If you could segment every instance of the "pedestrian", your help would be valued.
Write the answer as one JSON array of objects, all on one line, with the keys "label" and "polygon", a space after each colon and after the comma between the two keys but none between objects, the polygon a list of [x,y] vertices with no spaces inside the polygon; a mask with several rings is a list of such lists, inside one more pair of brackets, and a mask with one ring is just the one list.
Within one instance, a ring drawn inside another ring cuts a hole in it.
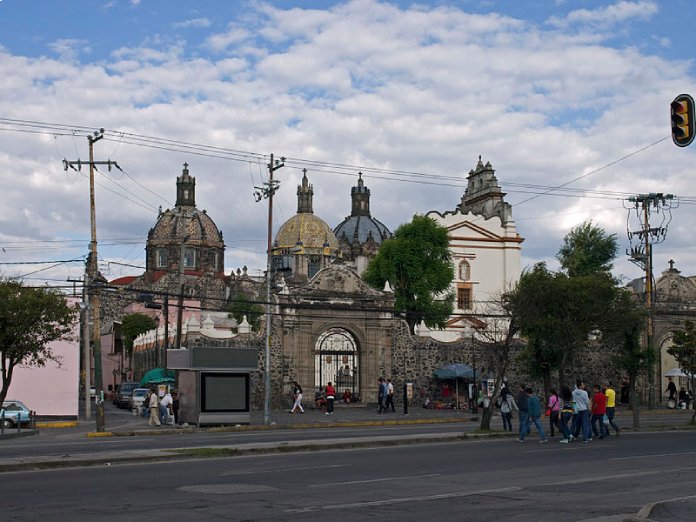
[{"label": "pedestrian", "polygon": [[386,381],[387,385],[387,389],[386,398],[385,409],[388,413],[390,407],[391,407],[391,411],[395,413],[394,396],[394,386],[389,377]]},{"label": "pedestrian", "polygon": [[334,412],[334,404],[335,396],[336,392],[332,382],[328,382],[325,390],[326,400],[327,411],[326,412],[327,415],[332,415]]},{"label": "pedestrian", "polygon": [[677,389],[672,377],[668,377],[669,382],[667,388],[667,390],[669,394],[668,401],[675,401],[674,403],[676,406],[676,399]]},{"label": "pedestrian", "polygon": [[387,388],[384,380],[381,376],[378,379],[378,409],[377,413],[380,414],[384,411],[386,411],[385,404]]},{"label": "pedestrian", "polygon": [[549,415],[550,437],[554,437],[555,429],[561,432],[560,421],[560,417],[561,401],[555,388],[551,388],[547,408]]},{"label": "pedestrian", "polygon": [[[606,407],[606,411],[607,417],[609,421],[609,425],[614,428],[616,435],[619,435],[620,429],[614,421],[616,405],[616,393],[612,385],[611,381],[609,381],[606,386],[604,391],[607,401]],[[609,435],[609,427],[607,427],[607,435]]]},{"label": "pedestrian", "polygon": [[591,425],[594,436],[604,440],[606,434],[608,436],[608,430],[603,421],[606,414],[606,397],[597,383],[593,387],[593,395],[591,405],[592,416],[591,417]]},{"label": "pedestrian", "polygon": [[304,414],[305,412],[302,406],[303,391],[299,383],[295,380],[293,387],[293,394],[294,402],[292,407],[289,413],[295,413],[295,409],[299,409],[300,413]]},{"label": "pedestrian", "polygon": [[148,390],[144,399],[141,405],[141,410],[140,414],[143,418],[147,418],[150,414],[150,410],[149,406],[150,400],[151,390]]},{"label": "pedestrian", "polygon": [[149,427],[153,425],[161,426],[159,415],[159,400],[157,392],[153,387],[150,394],[148,406],[149,406],[150,416],[148,422]]},{"label": "pedestrian", "polygon": [[528,412],[528,396],[524,384],[520,384],[516,402],[519,410],[519,438],[523,440],[525,435],[529,434],[530,430]]},{"label": "pedestrian", "polygon": [[160,421],[163,424],[169,424],[169,408],[173,402],[172,395],[168,392],[166,392],[160,401],[159,407]]},{"label": "pedestrian", "polygon": [[[540,418],[542,413],[541,404],[537,395],[533,391],[532,387],[528,387],[526,390],[527,397],[528,417],[529,418],[528,422],[532,422],[538,431],[540,438],[539,443],[546,443],[547,441],[542,424],[541,425]],[[524,442],[524,437],[527,433],[522,432],[518,441],[520,442]]]},{"label": "pedestrian", "polygon": [[581,379],[577,379],[575,388],[573,391],[572,396],[575,403],[575,409],[577,413],[577,420],[573,437],[578,438],[581,431],[583,438],[582,442],[586,443],[592,440],[590,429],[590,424],[589,409],[590,401],[589,396],[585,389],[585,384]]},{"label": "pedestrian", "polygon": [[175,425],[179,425],[179,406],[180,404],[179,399],[178,392],[174,391],[173,393],[172,391],[172,410],[174,418],[174,421]]},{"label": "pedestrian", "polygon": [[572,440],[571,431],[567,425],[573,416],[574,412],[574,404],[571,391],[569,387],[565,385],[562,385],[560,391],[560,399],[562,403],[560,418],[560,425],[563,437],[560,443],[568,443]]},{"label": "pedestrian", "polygon": [[518,408],[512,395],[506,387],[501,390],[501,415],[503,423],[503,430],[512,431],[512,419],[513,411],[518,411]]}]

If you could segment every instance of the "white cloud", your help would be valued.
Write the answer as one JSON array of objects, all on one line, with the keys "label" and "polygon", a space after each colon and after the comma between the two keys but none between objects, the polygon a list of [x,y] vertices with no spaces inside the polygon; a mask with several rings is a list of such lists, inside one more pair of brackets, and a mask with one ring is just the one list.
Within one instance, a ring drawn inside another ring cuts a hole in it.
[{"label": "white cloud", "polygon": [[549,18],[547,22],[554,26],[563,28],[573,25],[583,25],[602,28],[607,28],[621,24],[634,19],[641,20],[647,20],[658,12],[658,6],[653,0],[644,0],[634,1],[622,0],[614,4],[592,10],[588,9],[581,9],[570,11],[564,18],[554,17]]},{"label": "white cloud", "polygon": [[198,18],[186,20],[182,22],[179,22],[172,24],[174,28],[188,28],[192,27],[197,28],[202,28],[209,27],[211,24],[210,19],[202,17],[204,18]]},{"label": "white cloud", "polygon": [[89,53],[91,50],[86,40],[78,39],[60,39],[49,44],[49,48],[58,55],[61,61],[70,62],[76,61],[81,53]]},{"label": "white cloud", "polygon": [[[646,54],[638,49],[605,46],[602,34],[576,33],[575,26],[595,25],[603,19],[617,23],[650,17],[652,2],[620,2],[597,11],[572,11],[565,21],[572,30],[549,29],[502,14],[471,14],[454,7],[404,9],[372,0],[358,0],[322,10],[282,9],[255,3],[238,19],[228,19],[225,31],[207,33],[204,47],[153,35],[147,42],[123,40],[106,59],[80,64],[76,54],[90,42],[62,41],[54,47],[60,59],[22,57],[0,50],[0,115],[10,118],[78,124],[238,150],[427,174],[406,178],[413,183],[366,171],[373,215],[393,229],[417,212],[453,209],[463,194],[466,176],[480,154],[493,165],[525,240],[524,261],[552,260],[569,228],[590,217],[626,242],[626,214],[621,200],[627,193],[663,191],[689,196],[696,169],[692,150],[677,150],[668,140],[572,184],[571,188],[596,190],[589,198],[570,191],[522,202],[544,190],[540,186],[561,185],[668,135],[667,102],[694,83],[687,66]],[[227,269],[245,265],[253,269],[265,266],[265,208],[251,197],[265,175],[264,160],[241,163],[157,148],[137,147],[111,133],[94,147],[97,159],[114,159],[149,192],[118,172],[99,172],[97,194],[100,256],[138,265],[143,263],[144,238],[156,219],[158,206],[172,207],[176,177],[186,160],[197,181],[197,200],[225,233]],[[90,237],[85,174],[62,171],[61,159],[86,158],[86,138],[3,132],[0,148],[0,183],[8,190],[0,216],[0,242]],[[350,212],[350,189],[356,177],[316,168],[308,171],[315,190],[315,213],[334,226]],[[687,273],[696,273],[696,258],[686,247],[696,239],[687,224],[696,217],[688,204],[677,210],[667,241],[654,251],[658,270],[672,256]],[[289,166],[277,173],[282,184],[276,199],[275,229],[295,212],[299,171]],[[42,258],[47,250],[17,251],[15,259]],[[111,245],[101,239],[136,238],[139,243]],[[617,264],[622,273],[638,273],[624,258]],[[84,243],[64,255],[83,255],[87,248]],[[111,267],[108,278],[129,269]],[[122,189],[126,188],[145,200],[144,204]]]}]

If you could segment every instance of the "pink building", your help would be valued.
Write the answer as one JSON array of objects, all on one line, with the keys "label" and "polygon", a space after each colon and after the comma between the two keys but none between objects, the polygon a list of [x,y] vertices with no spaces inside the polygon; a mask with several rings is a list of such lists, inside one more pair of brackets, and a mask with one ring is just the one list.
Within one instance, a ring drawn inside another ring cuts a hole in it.
[{"label": "pink building", "polygon": [[[60,357],[60,364],[49,360],[44,367],[15,367],[7,398],[9,400],[20,400],[30,409],[35,411],[39,417],[49,417],[74,420],[78,418],[78,410],[80,371],[79,319],[76,318],[72,335],[72,340],[55,342],[50,344],[54,353]],[[69,297],[65,298],[69,304],[76,306],[80,299]]]}]

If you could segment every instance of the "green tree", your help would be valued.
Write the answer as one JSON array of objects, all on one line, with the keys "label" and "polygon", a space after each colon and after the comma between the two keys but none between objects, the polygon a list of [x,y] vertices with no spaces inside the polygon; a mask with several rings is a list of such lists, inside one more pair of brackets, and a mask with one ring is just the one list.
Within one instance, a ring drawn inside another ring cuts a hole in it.
[{"label": "green tree", "polygon": [[133,368],[132,362],[133,346],[134,340],[141,334],[154,329],[157,325],[156,321],[150,316],[140,313],[132,313],[123,317],[121,323],[121,330],[124,348],[126,352],[129,362],[129,367]]},{"label": "green tree", "polygon": [[[673,332],[672,340],[673,345],[666,351],[675,358],[682,370],[688,374],[691,384],[691,390],[695,390],[694,385],[696,370],[696,327],[693,322],[687,320],[684,324],[684,330]],[[692,424],[696,423],[696,408],[691,419]]]},{"label": "green tree", "polygon": [[233,297],[227,307],[227,311],[236,319],[238,323],[242,322],[245,315],[248,323],[251,325],[253,331],[258,331],[261,319],[264,313],[264,308],[245,294],[239,293]]},{"label": "green tree", "polygon": [[594,275],[570,277],[566,273],[549,271],[544,263],[539,263],[530,270],[523,272],[519,282],[517,299],[513,304],[522,335],[527,338],[528,343],[521,356],[532,375],[544,378],[545,392],[549,389],[552,370],[558,369],[560,385],[565,384],[565,371],[572,363],[577,348],[586,344],[589,334],[598,329],[603,331],[613,319],[610,313],[617,289],[616,282],[609,274],[601,273]]},{"label": "green tree", "polygon": [[601,273],[609,273],[613,266],[613,261],[617,255],[618,247],[616,234],[608,234],[601,228],[593,225],[591,221],[587,221],[572,229],[565,237],[563,245],[556,256],[562,267],[570,277],[594,275]]},{"label": "green tree", "polygon": [[633,414],[633,427],[639,428],[639,401],[637,391],[637,384],[638,378],[646,373],[653,366],[655,359],[655,350],[651,347],[642,347],[640,342],[641,330],[645,323],[645,310],[626,289],[618,288],[611,304],[611,309],[607,316],[602,333],[602,346],[608,350],[613,351],[612,363],[627,374],[629,382],[629,401]]},{"label": "green tree", "polygon": [[0,348],[2,385],[0,389],[0,404],[5,400],[11,383],[14,370],[18,365],[43,367],[49,360],[60,364],[62,358],[49,347],[50,342],[70,339],[76,321],[76,308],[69,305],[62,294],[50,288],[30,288],[15,280],[1,280],[0,285]]},{"label": "green tree", "polygon": [[412,334],[416,325],[423,320],[428,327],[443,327],[453,310],[454,295],[448,291],[454,274],[449,247],[448,229],[437,224],[432,218],[416,215],[410,223],[402,224],[395,232],[393,237],[382,244],[378,253],[370,262],[363,276],[364,280],[373,287],[381,289],[388,280],[395,294],[395,311],[404,314]]}]

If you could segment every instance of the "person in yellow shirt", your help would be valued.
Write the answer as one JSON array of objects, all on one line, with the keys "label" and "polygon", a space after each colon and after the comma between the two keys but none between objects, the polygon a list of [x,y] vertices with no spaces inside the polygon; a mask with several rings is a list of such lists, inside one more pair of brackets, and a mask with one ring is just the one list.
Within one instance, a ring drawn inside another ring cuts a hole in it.
[{"label": "person in yellow shirt", "polygon": [[[605,388],[604,393],[606,396],[606,414],[609,421],[610,426],[614,428],[616,435],[620,435],[620,429],[614,421],[616,402],[616,393],[613,387],[611,382],[608,382]],[[606,435],[609,436],[609,429],[607,426],[607,431]]]}]

